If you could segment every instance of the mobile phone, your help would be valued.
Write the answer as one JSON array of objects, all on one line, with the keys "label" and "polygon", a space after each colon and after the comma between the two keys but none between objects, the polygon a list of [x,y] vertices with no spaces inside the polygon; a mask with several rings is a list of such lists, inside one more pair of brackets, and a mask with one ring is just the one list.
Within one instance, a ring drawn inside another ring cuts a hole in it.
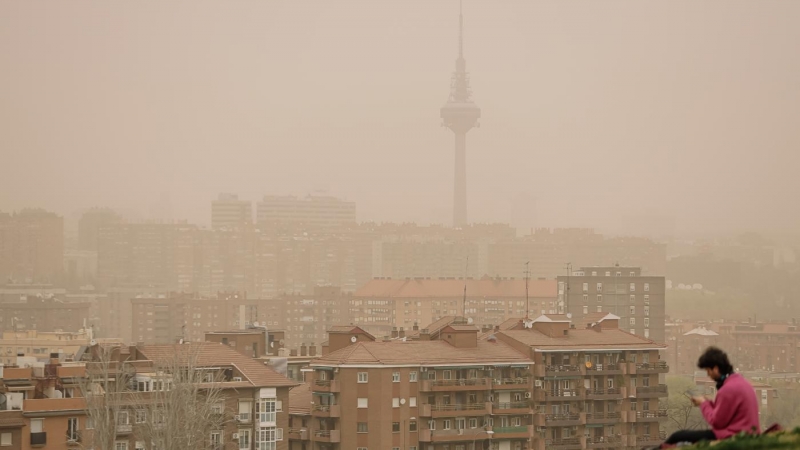
[{"label": "mobile phone", "polygon": [[693,398],[695,395],[693,391],[692,390],[688,390],[684,392],[684,395],[689,398]]}]

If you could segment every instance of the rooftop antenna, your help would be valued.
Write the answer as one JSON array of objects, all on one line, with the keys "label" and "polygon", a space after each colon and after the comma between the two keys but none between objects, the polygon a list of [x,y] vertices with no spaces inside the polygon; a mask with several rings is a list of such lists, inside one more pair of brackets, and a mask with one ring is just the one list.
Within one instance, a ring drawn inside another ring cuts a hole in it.
[{"label": "rooftop antenna", "polygon": [[529,304],[529,280],[530,276],[529,261],[525,262],[526,269],[524,273],[525,275],[525,285],[526,305],[526,309],[525,320],[529,319],[529,311],[530,313]]}]

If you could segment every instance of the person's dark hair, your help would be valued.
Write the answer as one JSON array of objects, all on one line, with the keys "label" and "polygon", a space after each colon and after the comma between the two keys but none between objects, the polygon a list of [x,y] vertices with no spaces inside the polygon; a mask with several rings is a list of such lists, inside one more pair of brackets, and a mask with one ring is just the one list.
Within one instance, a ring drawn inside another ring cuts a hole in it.
[{"label": "person's dark hair", "polygon": [[717,347],[708,347],[705,351],[699,358],[697,366],[701,369],[713,369],[714,367],[718,367],[721,374],[725,375],[733,373],[733,368],[729,361],[726,353]]}]

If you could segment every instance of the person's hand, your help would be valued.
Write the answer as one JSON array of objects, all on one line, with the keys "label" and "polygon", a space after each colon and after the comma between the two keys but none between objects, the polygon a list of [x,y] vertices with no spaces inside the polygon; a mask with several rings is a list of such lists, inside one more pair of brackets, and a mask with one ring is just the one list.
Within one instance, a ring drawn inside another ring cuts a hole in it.
[{"label": "person's hand", "polygon": [[691,398],[692,403],[696,406],[700,406],[703,402],[707,401],[707,398],[703,396],[695,396]]}]

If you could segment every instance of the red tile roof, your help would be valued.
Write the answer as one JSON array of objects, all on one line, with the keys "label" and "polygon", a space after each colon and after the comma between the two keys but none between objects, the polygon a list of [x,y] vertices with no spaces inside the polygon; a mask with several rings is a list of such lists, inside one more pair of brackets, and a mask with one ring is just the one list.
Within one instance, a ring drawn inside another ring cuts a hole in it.
[{"label": "red tile roof", "polygon": [[[146,358],[156,363],[167,363],[175,360],[176,354],[184,364],[191,358],[196,359],[195,364],[201,367],[226,366],[232,366],[239,370],[243,376],[242,387],[247,386],[247,381],[251,387],[277,387],[294,386],[298,383],[289,379],[262,363],[243,355],[223,343],[199,342],[198,343],[163,345],[150,345],[142,347],[139,351]],[[226,386],[234,387],[232,383],[225,383]]]},{"label": "red tile roof", "polygon": [[433,341],[414,341],[360,342],[334,352],[312,361],[311,366],[352,365],[437,365],[450,364],[454,365],[477,364],[510,363],[531,363],[529,359],[509,346],[499,342],[494,343],[479,341],[476,348],[457,348],[444,341],[435,340]]},{"label": "red tile roof", "polygon": [[291,389],[289,393],[289,414],[306,415],[310,415],[311,413],[312,393],[310,384],[305,383]]},{"label": "red tile roof", "polygon": [[534,329],[525,329],[523,330],[510,330],[498,332],[497,335],[513,339],[537,350],[573,350],[584,349],[601,350],[608,349],[620,350],[629,349],[633,350],[640,349],[663,349],[667,346],[640,337],[618,329],[605,329],[601,331],[586,329],[570,329],[567,336],[551,337]]},{"label": "red tile roof", "polygon": [[[503,298],[525,298],[525,280],[498,280],[489,278],[477,280],[450,279],[442,280],[424,279],[400,280],[384,279],[372,280],[355,292],[353,297],[390,298],[450,298],[463,296],[465,283],[467,287],[467,294],[469,298],[480,297]],[[529,297],[534,298],[557,298],[557,280],[529,280]]]}]

